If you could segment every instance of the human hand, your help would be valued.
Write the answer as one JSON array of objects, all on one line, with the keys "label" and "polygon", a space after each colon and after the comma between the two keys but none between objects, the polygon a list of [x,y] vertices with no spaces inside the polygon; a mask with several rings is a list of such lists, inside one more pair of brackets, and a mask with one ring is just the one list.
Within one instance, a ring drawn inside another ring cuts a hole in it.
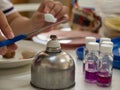
[{"label": "human hand", "polygon": [[52,14],[56,19],[57,17],[57,21],[59,21],[63,19],[67,19],[69,17],[66,17],[67,13],[67,7],[62,5],[60,2],[56,1],[48,0],[46,0],[42,3],[41,3],[40,7],[38,9],[33,15],[31,19],[32,23],[31,21],[32,25],[33,23],[34,29],[39,29],[47,25],[52,24],[45,21],[44,13],[45,15],[45,13],[49,13]]},{"label": "human hand", "polygon": [[[10,27],[5,16],[2,12],[1,10],[0,12],[0,41],[7,40],[5,39],[10,39],[14,37],[14,35],[11,28]],[[16,50],[17,49],[17,45],[16,44],[12,44],[12,45],[1,47],[0,48],[0,55],[2,55],[6,54],[6,53],[8,49],[12,50]]]}]

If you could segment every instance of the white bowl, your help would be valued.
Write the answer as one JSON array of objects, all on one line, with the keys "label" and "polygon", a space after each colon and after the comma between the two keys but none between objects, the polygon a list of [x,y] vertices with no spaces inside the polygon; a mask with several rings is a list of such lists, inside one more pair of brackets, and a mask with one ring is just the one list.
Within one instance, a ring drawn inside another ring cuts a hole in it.
[{"label": "white bowl", "polygon": [[120,37],[120,17],[108,17],[104,19],[103,24],[103,32],[104,36],[112,38],[116,37]]}]

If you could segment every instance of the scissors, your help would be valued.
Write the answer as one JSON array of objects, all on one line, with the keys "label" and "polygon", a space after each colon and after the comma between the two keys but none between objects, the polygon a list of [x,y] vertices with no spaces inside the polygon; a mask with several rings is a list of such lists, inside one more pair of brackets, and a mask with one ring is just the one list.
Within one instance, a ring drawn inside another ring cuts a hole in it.
[{"label": "scissors", "polygon": [[0,42],[0,47],[1,47],[5,46],[10,45],[16,42],[24,39],[28,37],[33,34],[40,32],[47,29],[51,27],[62,23],[67,21],[68,20],[63,20],[56,23],[53,23],[49,25],[38,30],[35,30],[26,34],[21,34],[17,36],[13,37],[15,38],[5,40]]}]

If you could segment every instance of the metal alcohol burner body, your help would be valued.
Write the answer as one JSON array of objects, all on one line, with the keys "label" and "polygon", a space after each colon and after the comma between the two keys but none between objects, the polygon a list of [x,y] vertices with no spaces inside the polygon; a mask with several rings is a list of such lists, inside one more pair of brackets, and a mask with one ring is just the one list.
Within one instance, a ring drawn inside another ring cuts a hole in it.
[{"label": "metal alcohol burner body", "polygon": [[59,43],[55,37],[57,36],[53,35],[52,34],[50,42],[49,40],[47,44],[46,50],[41,52],[37,54],[35,58],[31,67],[31,84],[36,87],[38,88],[52,90],[66,89],[74,86],[75,84],[75,64],[73,58],[67,53],[61,50],[61,47]]}]

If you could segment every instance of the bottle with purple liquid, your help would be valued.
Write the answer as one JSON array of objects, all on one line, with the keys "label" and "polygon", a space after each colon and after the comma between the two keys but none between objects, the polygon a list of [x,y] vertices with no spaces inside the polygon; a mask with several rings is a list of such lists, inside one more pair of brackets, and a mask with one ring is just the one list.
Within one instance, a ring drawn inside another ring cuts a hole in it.
[{"label": "bottle with purple liquid", "polygon": [[85,80],[86,82],[95,83],[97,78],[97,76],[96,76],[98,71],[98,67],[99,53],[99,44],[95,42],[89,42],[88,45],[88,51],[89,51],[87,55],[86,56],[85,70]]},{"label": "bottle with purple liquid", "polygon": [[100,51],[100,64],[97,75],[97,85],[99,86],[106,87],[111,86],[112,78],[112,69],[113,55],[112,53],[113,45],[103,44],[101,44]]},{"label": "bottle with purple liquid", "polygon": [[90,37],[86,37],[85,40],[86,45],[85,45],[84,49],[84,53],[83,64],[83,74],[85,72],[85,68],[86,56],[88,53],[88,47],[87,47],[89,42],[96,42],[96,38],[91,36],[92,37],[88,36]]}]

